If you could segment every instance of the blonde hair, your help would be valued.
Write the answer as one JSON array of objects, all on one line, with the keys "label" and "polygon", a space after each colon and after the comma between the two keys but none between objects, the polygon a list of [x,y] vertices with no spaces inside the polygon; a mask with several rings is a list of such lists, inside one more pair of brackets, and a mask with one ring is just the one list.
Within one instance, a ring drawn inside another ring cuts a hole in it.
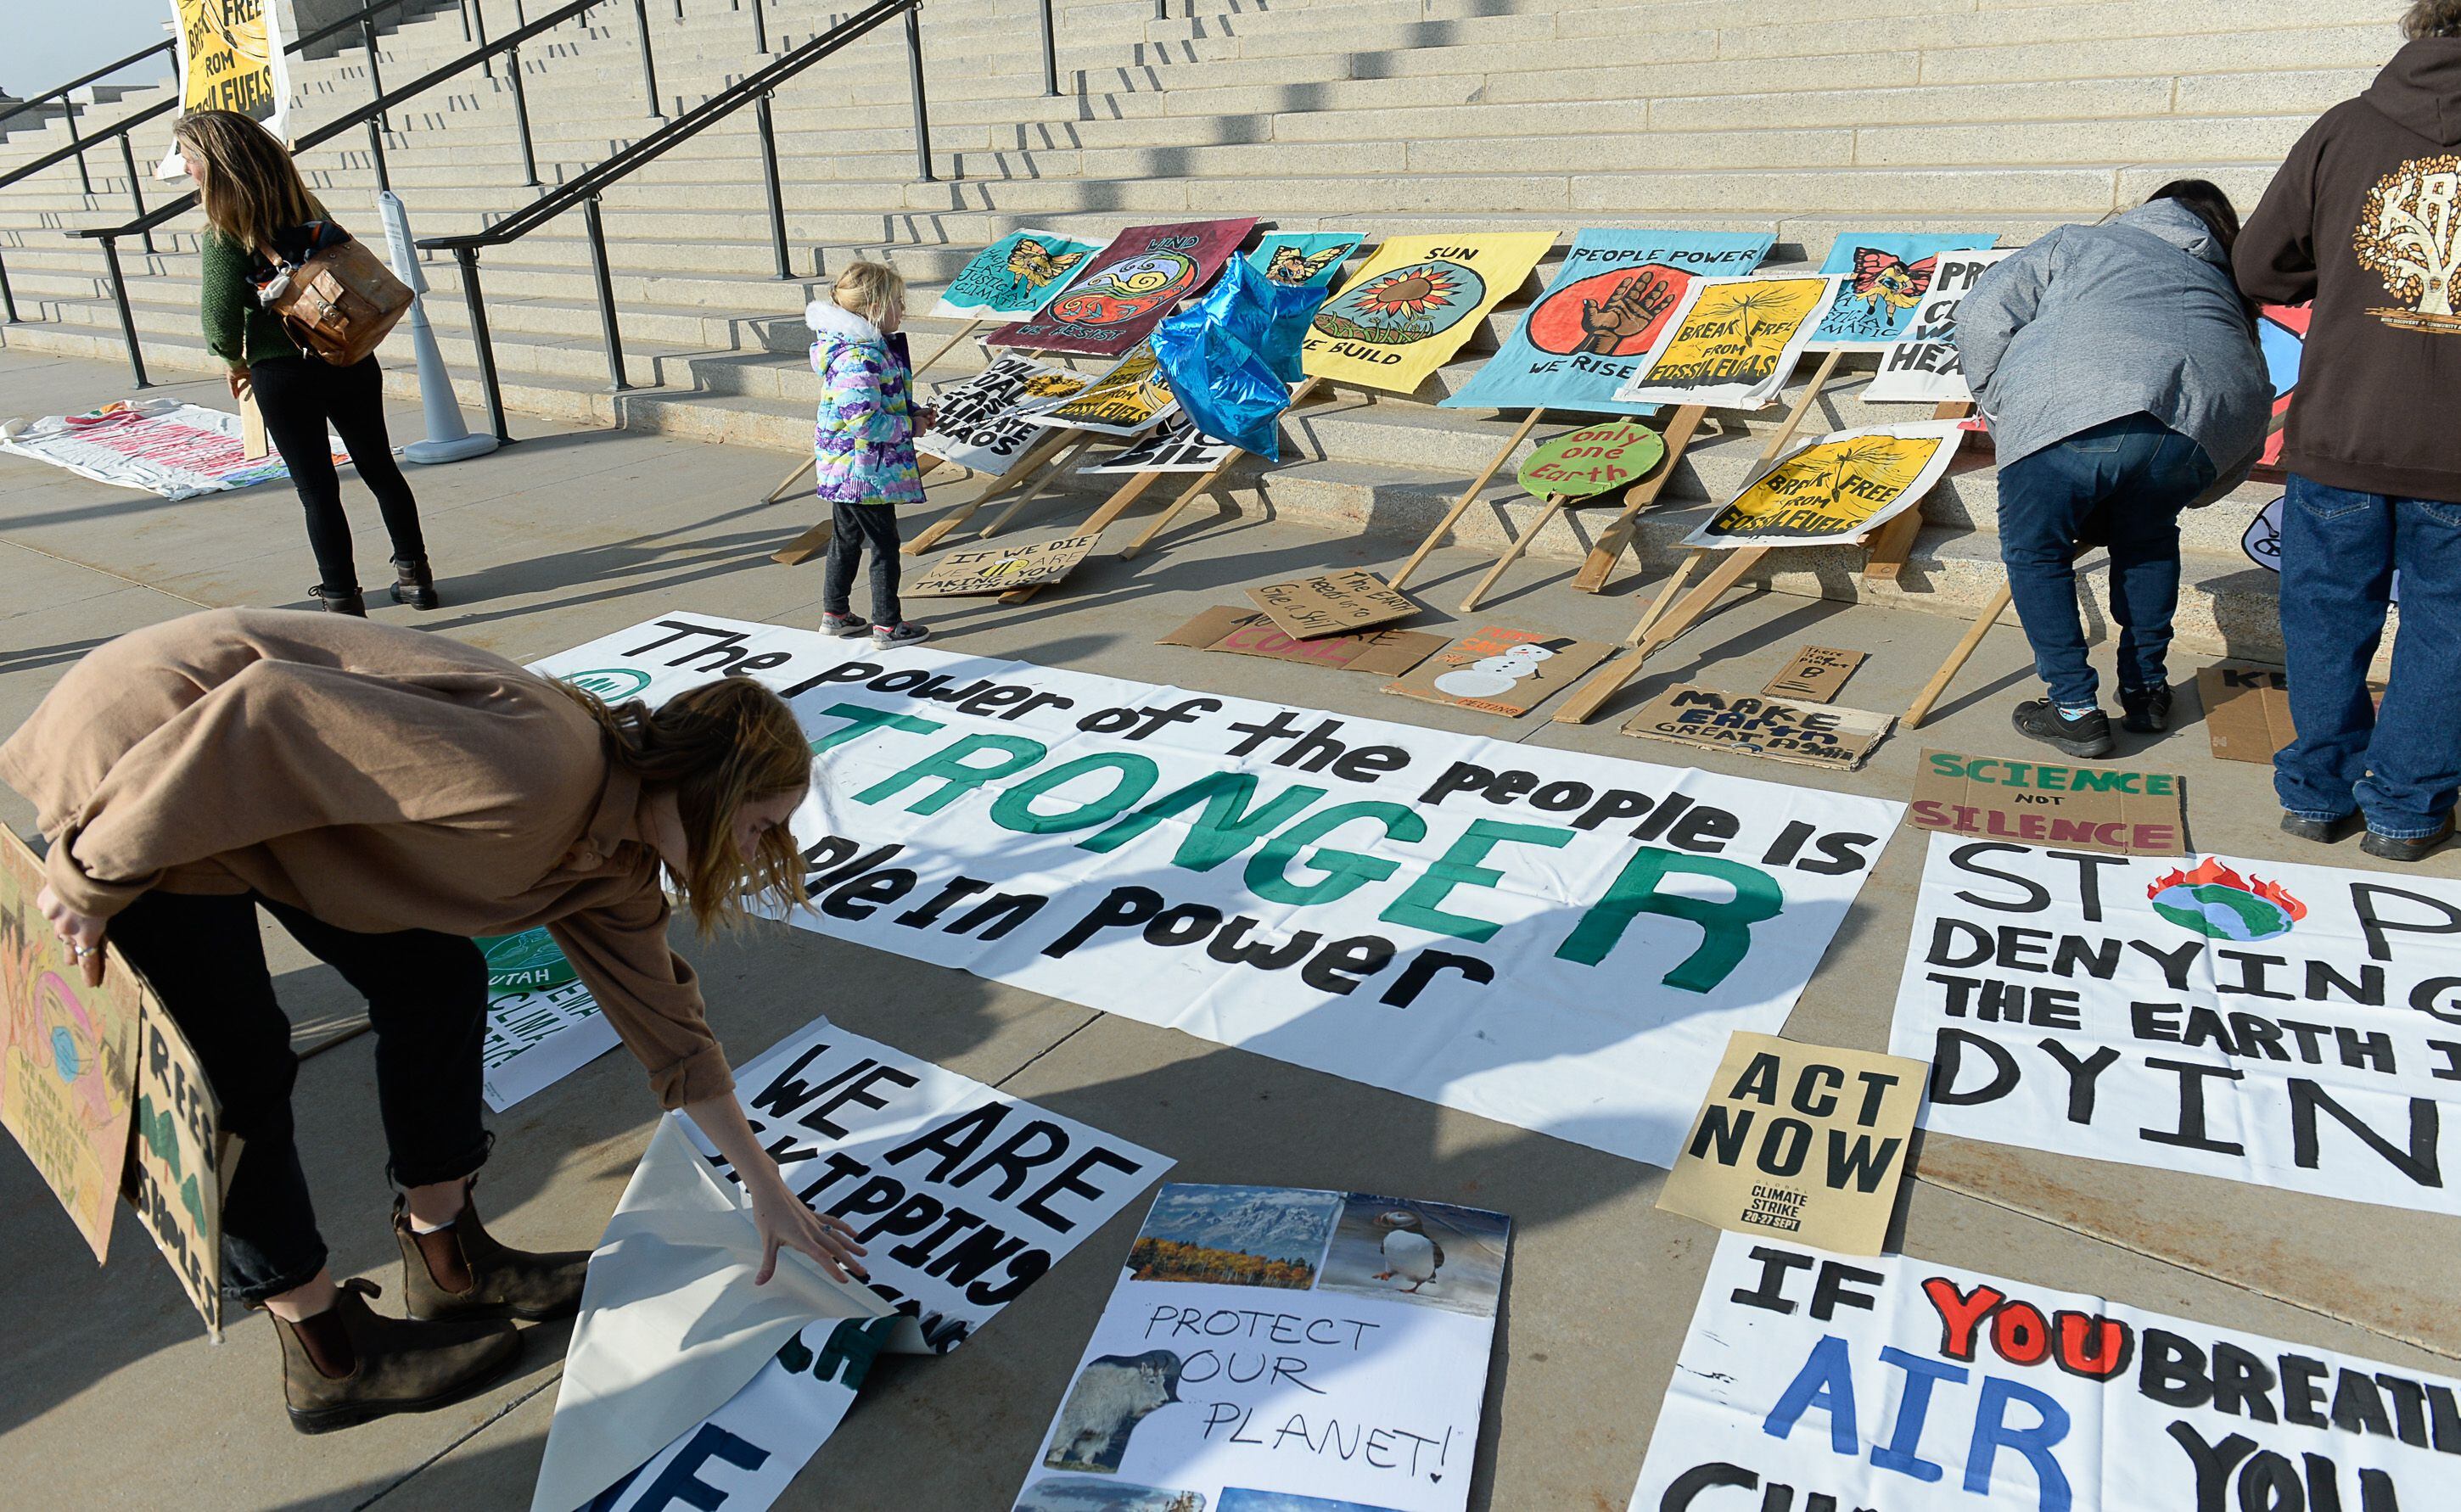
[{"label": "blonde hair", "polygon": [[175,139],[204,160],[205,172],[199,187],[205,219],[211,229],[248,251],[269,250],[280,232],[327,217],[323,206],[308,189],[284,145],[251,117],[232,111],[207,110],[185,114],[174,128]]},{"label": "blonde hair", "polygon": [[877,325],[893,309],[903,312],[906,285],[902,275],[887,264],[860,260],[846,267],[835,283],[832,297],[836,305]]}]

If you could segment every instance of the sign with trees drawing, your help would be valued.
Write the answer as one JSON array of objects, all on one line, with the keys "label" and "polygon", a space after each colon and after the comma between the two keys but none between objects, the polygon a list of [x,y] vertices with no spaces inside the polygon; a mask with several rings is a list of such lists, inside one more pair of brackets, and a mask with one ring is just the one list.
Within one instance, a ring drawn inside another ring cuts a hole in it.
[{"label": "sign with trees drawing", "polygon": [[1625,404],[1674,403],[1750,410],[1766,405],[1790,374],[1820,314],[1832,300],[1840,281],[1821,276],[1706,278],[1694,280],[1633,378],[1614,394]]},{"label": "sign with trees drawing", "polygon": [[1686,545],[1721,548],[1761,545],[1845,544],[1918,503],[1946,471],[1964,434],[1958,421],[1926,421],[1838,432],[1802,444],[1754,474],[1735,499],[1685,539]]},{"label": "sign with trees drawing", "polygon": [[1302,370],[1309,375],[1409,394],[1460,350],[1490,310],[1520,287],[1555,241],[1552,231],[1389,238],[1347,285],[1318,311],[1302,345]]}]

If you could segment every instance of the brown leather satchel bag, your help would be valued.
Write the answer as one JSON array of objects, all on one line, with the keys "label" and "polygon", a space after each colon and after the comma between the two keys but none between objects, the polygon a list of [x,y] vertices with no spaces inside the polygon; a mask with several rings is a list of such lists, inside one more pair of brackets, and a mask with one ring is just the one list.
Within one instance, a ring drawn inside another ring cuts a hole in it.
[{"label": "brown leather satchel bag", "polygon": [[359,240],[349,237],[313,251],[268,287],[263,301],[308,351],[332,365],[349,367],[370,355],[409,309],[415,296]]}]

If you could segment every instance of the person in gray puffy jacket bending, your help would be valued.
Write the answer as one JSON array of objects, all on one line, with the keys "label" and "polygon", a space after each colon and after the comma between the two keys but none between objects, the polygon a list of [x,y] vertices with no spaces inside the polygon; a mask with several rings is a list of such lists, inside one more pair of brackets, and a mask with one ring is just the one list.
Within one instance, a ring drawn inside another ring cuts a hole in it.
[{"label": "person in gray puffy jacket bending", "polygon": [[1960,306],[1957,338],[1962,365],[1994,436],[1999,457],[1999,537],[2012,595],[2049,696],[2019,704],[2012,720],[2020,733],[2077,756],[2104,756],[2113,748],[2076,600],[2074,560],[2091,544],[2108,549],[2110,617],[2119,626],[2118,680],[2125,728],[2142,734],[2165,730],[2172,703],[2166,662],[2180,578],[2178,517],[2183,509],[2213,501],[2243,481],[2262,452],[2273,394],[2248,308],[2230,272],[2238,217],[2219,187],[2193,179],[2163,185],[2144,204],[2099,225],[2063,225],[1985,272]]}]

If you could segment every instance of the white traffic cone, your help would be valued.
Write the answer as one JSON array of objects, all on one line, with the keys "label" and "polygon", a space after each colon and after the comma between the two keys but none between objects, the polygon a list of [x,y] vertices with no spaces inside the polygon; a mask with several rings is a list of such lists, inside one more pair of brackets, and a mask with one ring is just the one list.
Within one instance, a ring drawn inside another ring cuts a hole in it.
[{"label": "white traffic cone", "polygon": [[402,201],[388,189],[377,194],[377,208],[384,224],[395,273],[417,296],[406,317],[414,344],[426,426],[426,438],[402,447],[403,459],[415,463],[443,463],[483,455],[498,448],[495,436],[471,433],[464,422],[447,371],[424,310],[423,296],[428,288],[416,250]]}]

